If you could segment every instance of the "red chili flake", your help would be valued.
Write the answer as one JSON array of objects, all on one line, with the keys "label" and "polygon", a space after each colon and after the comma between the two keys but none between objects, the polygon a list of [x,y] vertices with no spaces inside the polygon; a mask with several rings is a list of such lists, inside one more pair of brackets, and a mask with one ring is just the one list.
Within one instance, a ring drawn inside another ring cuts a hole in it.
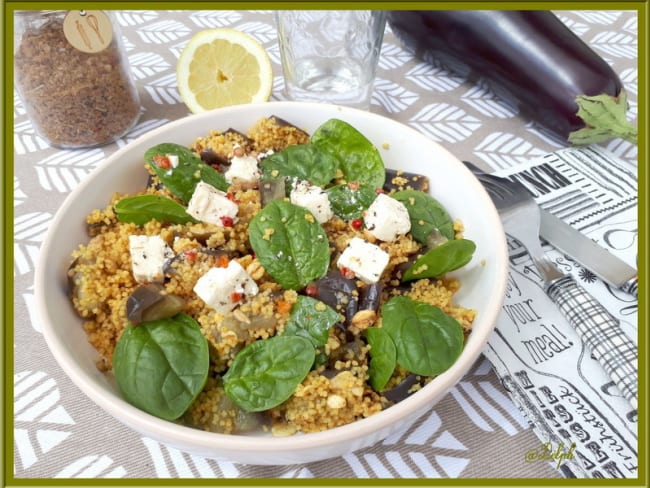
[{"label": "red chili flake", "polygon": [[166,156],[158,154],[157,154],[153,156],[153,160],[156,164],[159,167],[163,169],[169,169],[171,168],[171,164],[170,159]]},{"label": "red chili flake", "polygon": [[385,193],[385,190],[382,188],[376,188],[375,191],[376,194],[381,194]]},{"label": "red chili flake", "polygon": [[232,302],[238,302],[242,300],[243,296],[242,294],[237,292],[233,292],[231,295],[231,298]]},{"label": "red chili flake", "polygon": [[339,268],[339,270],[344,277],[349,279],[353,279],[355,277],[355,273],[350,269],[346,267],[343,267]]},{"label": "red chili flake", "polygon": [[311,284],[305,287],[305,294],[310,297],[316,297],[318,293],[318,289],[317,285],[313,284]]},{"label": "red chili flake", "polygon": [[197,254],[196,250],[194,249],[189,249],[185,251],[184,252],[184,256],[188,263],[192,263],[196,260]]},{"label": "red chili flake", "polygon": [[228,267],[230,261],[228,257],[224,255],[220,256],[219,255],[217,262],[217,267],[224,268]]},{"label": "red chili flake", "polygon": [[239,203],[239,202],[235,197],[234,193],[232,192],[227,192],[226,197],[231,201],[235,203]]},{"label": "red chili flake", "polygon": [[351,221],[351,225],[354,229],[358,230],[361,229],[363,225],[363,221],[360,219],[354,219]]},{"label": "red chili flake", "polygon": [[227,216],[221,216],[220,218],[221,222],[224,227],[233,227],[234,223],[233,219],[231,217]]}]

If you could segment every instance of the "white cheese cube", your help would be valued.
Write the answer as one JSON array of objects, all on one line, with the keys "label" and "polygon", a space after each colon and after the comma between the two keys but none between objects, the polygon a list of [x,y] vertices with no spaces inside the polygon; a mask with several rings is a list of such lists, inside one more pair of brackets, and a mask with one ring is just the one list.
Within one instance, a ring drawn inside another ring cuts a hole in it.
[{"label": "white cheese cube", "polygon": [[261,172],[258,166],[258,162],[256,158],[251,156],[242,156],[240,157],[236,156],[232,158],[230,167],[224,174],[225,178],[228,183],[240,182],[253,183],[258,181],[261,177]]},{"label": "white cheese cube", "polygon": [[237,221],[236,217],[238,212],[238,205],[226,197],[226,193],[223,192],[205,182],[201,181],[197,185],[188,205],[187,212],[192,216],[200,221],[213,224],[224,227],[228,226]]},{"label": "white cheese cube", "polygon": [[394,241],[399,236],[408,233],[411,227],[410,217],[406,206],[401,202],[385,194],[379,194],[364,214],[364,222],[367,230],[376,238],[383,241]]},{"label": "white cheese cube", "polygon": [[136,282],[143,283],[161,282],[165,279],[163,270],[165,262],[174,256],[174,252],[160,236],[129,235],[129,248],[132,264],[132,272]]},{"label": "white cheese cube", "polygon": [[171,167],[174,168],[178,167],[179,163],[179,156],[177,155],[172,154],[168,154],[167,157],[169,160]]},{"label": "white cheese cube", "polygon": [[370,243],[358,237],[353,237],[337,261],[337,268],[346,268],[351,271],[362,281],[366,283],[374,283],[378,282],[390,259],[389,254],[376,245]]},{"label": "white cheese cube", "polygon": [[310,211],[319,223],[324,223],[331,219],[334,215],[327,193],[321,188],[315,185],[311,185],[306,181],[296,181],[292,186],[290,194],[290,201],[294,204],[302,207]]},{"label": "white cheese cube", "polygon": [[243,300],[247,297],[255,296],[259,290],[258,286],[252,278],[240,264],[236,260],[231,260],[227,267],[213,267],[208,272],[198,279],[193,289],[196,294],[209,306],[224,315],[237,306]]}]

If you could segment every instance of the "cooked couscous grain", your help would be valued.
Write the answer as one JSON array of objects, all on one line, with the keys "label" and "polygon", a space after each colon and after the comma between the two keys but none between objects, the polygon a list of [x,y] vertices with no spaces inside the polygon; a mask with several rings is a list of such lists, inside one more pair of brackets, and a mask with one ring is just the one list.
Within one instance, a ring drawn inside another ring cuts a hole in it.
[{"label": "cooked couscous grain", "polygon": [[[133,235],[159,236],[173,252],[174,258],[165,263],[161,295],[179,298],[183,312],[195,320],[208,343],[210,364],[207,383],[179,421],[208,431],[232,434],[255,428],[270,430],[275,435],[316,432],[343,425],[374,414],[393,404],[383,393],[373,390],[369,383],[370,346],[365,342],[364,333],[369,327],[382,327],[381,308],[361,310],[346,318],[348,305],[361,301],[360,291],[368,285],[360,280],[350,280],[353,291],[337,300],[335,308],[340,322],[328,330],[312,369],[287,400],[263,413],[244,412],[227,394],[222,377],[231,368],[238,353],[252,343],[281,335],[288,329],[292,310],[302,296],[311,293],[285,289],[271,277],[251,248],[248,226],[263,207],[256,186],[233,184],[224,195],[238,206],[237,218],[229,227],[193,221],[186,223],[161,223],[153,219],[141,225],[120,221],[114,205],[127,195],[116,193],[106,208],[92,211],[87,218],[90,241],[74,252],[69,272],[72,302],[81,317],[89,341],[98,353],[97,365],[102,372],[111,370],[116,344],[129,323],[129,300],[142,284],[134,278],[128,238]],[[322,225],[329,242],[330,262],[334,264],[355,236],[377,246],[390,257],[377,285],[381,304],[396,296],[403,296],[438,307],[459,322],[465,335],[469,334],[476,312],[453,303],[453,296],[461,285],[456,279],[447,278],[418,280],[409,285],[401,283],[402,272],[424,249],[409,233],[389,242],[378,241],[363,225],[334,217]],[[213,131],[195,141],[190,148],[212,166],[221,169],[233,155],[241,157],[247,154],[260,158],[289,146],[309,142],[308,133],[277,118],[266,118],[259,121],[245,134],[231,130],[223,132]],[[198,280],[212,268],[227,269],[232,261],[240,265],[257,287],[256,295],[243,297],[239,292],[233,294],[235,309],[222,313],[208,305],[195,290]],[[139,195],[159,195],[175,199],[149,167],[150,183]],[[397,365],[384,391],[397,386],[409,376],[408,371]],[[392,183],[402,187],[417,178],[398,173]],[[270,242],[277,230],[265,222],[262,238]],[[462,238],[464,230],[461,220],[452,223],[457,238]],[[419,388],[431,378],[418,378],[411,390]],[[329,308],[320,300],[314,309],[323,313]],[[352,191],[359,188],[358,182],[346,182]],[[310,212],[305,217],[309,224],[317,225]]]}]

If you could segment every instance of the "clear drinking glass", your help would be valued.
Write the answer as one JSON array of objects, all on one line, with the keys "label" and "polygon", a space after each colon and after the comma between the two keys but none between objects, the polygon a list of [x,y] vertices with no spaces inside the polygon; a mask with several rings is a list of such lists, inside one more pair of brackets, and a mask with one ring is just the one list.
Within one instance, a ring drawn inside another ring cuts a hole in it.
[{"label": "clear drinking glass", "polygon": [[311,11],[286,10],[276,12],[276,23],[285,84],[285,94],[292,100],[325,102],[367,109],[370,105],[371,94],[385,29],[386,12],[365,10],[331,11],[327,10]]}]

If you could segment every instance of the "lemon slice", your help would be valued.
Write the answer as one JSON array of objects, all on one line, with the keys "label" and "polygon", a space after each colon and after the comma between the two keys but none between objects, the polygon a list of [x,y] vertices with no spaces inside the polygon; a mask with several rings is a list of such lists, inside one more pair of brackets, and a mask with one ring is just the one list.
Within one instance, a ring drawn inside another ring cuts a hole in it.
[{"label": "lemon slice", "polygon": [[230,28],[218,28],[201,31],[194,35],[182,51],[177,66],[177,80],[179,92],[186,105],[193,113],[197,113],[225,106],[266,101],[270,98],[273,81],[272,66],[268,55],[262,45],[250,35]]}]

